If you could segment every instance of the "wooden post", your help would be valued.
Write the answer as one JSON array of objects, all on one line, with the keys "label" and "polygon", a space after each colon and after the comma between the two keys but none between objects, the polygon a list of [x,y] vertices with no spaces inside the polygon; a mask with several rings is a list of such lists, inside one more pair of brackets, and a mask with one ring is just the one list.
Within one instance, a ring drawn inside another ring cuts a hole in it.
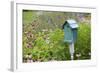
[{"label": "wooden post", "polygon": [[73,42],[69,44],[69,47],[71,58],[72,61],[74,58],[74,42]]}]

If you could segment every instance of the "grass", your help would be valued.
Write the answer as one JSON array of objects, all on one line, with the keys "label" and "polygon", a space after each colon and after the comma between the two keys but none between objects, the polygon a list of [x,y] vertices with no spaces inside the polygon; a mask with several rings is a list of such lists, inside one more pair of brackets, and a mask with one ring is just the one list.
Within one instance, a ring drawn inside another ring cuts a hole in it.
[{"label": "grass", "polygon": [[36,18],[35,14],[36,16],[35,12],[31,11],[23,11],[23,24],[27,24],[31,23],[35,18],[36,20]]}]

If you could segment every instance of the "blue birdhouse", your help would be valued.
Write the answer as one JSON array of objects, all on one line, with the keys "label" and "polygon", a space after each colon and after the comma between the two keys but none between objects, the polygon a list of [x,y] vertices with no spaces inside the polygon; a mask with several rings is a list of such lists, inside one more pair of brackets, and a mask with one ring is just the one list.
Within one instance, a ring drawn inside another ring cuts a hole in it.
[{"label": "blue birdhouse", "polygon": [[74,20],[69,20],[65,21],[65,23],[63,24],[64,34],[64,42],[66,42],[71,43],[76,41],[77,35],[77,31],[78,25],[76,21]]}]

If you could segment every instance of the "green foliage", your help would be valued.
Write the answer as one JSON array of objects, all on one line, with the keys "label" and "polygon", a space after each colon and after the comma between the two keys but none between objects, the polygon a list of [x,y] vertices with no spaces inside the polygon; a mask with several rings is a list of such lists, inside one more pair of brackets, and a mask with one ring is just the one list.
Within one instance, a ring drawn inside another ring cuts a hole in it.
[{"label": "green foliage", "polygon": [[89,53],[91,53],[91,29],[90,25],[85,23],[81,23],[81,24],[78,29],[78,34],[77,41],[75,45],[76,49],[75,48],[76,53],[81,53],[82,57],[79,59],[89,59],[90,57]]},{"label": "green foliage", "polygon": [[[65,60],[70,59],[68,53],[69,55],[68,50],[68,46],[64,43],[63,42],[63,34],[64,36],[63,30],[59,29],[56,29],[52,32],[47,33],[49,34],[44,34],[40,32],[36,35],[38,35],[36,40],[32,43],[34,43],[34,47],[31,49],[26,49],[28,48],[25,49],[24,47],[23,53],[24,51],[23,55],[27,55],[29,53],[33,54],[32,55],[33,62],[34,61],[41,61],[56,60]],[[49,36],[45,39],[44,40],[44,35],[48,35]]]},{"label": "green foliage", "polygon": [[[50,12],[43,12],[45,13],[41,12],[39,13],[36,11],[24,11],[23,14],[23,25],[24,23],[23,28],[23,58],[26,58],[27,55],[30,54],[32,55],[31,59],[35,62],[38,61],[42,62],[46,61],[50,61],[54,60],[59,61],[70,60],[70,55],[69,50],[68,43],[64,43],[64,33],[62,29],[61,28],[62,25],[65,20],[65,19],[69,18],[73,18],[76,19],[77,14],[71,13],[62,13],[58,12],[54,13]],[[90,59],[91,57],[91,25],[89,23],[83,22],[79,22],[79,24],[77,40],[75,43],[75,51],[74,58],[75,60],[79,60]],[[83,14],[86,15],[86,16],[88,20],[90,18],[89,14]]]}]

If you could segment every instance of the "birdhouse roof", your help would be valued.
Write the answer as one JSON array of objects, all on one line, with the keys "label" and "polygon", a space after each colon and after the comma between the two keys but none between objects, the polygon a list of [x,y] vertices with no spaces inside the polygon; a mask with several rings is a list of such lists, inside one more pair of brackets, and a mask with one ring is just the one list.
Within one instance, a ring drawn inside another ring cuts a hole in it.
[{"label": "birdhouse roof", "polygon": [[67,22],[71,28],[77,28],[78,26],[77,22],[74,20],[67,20]]}]

